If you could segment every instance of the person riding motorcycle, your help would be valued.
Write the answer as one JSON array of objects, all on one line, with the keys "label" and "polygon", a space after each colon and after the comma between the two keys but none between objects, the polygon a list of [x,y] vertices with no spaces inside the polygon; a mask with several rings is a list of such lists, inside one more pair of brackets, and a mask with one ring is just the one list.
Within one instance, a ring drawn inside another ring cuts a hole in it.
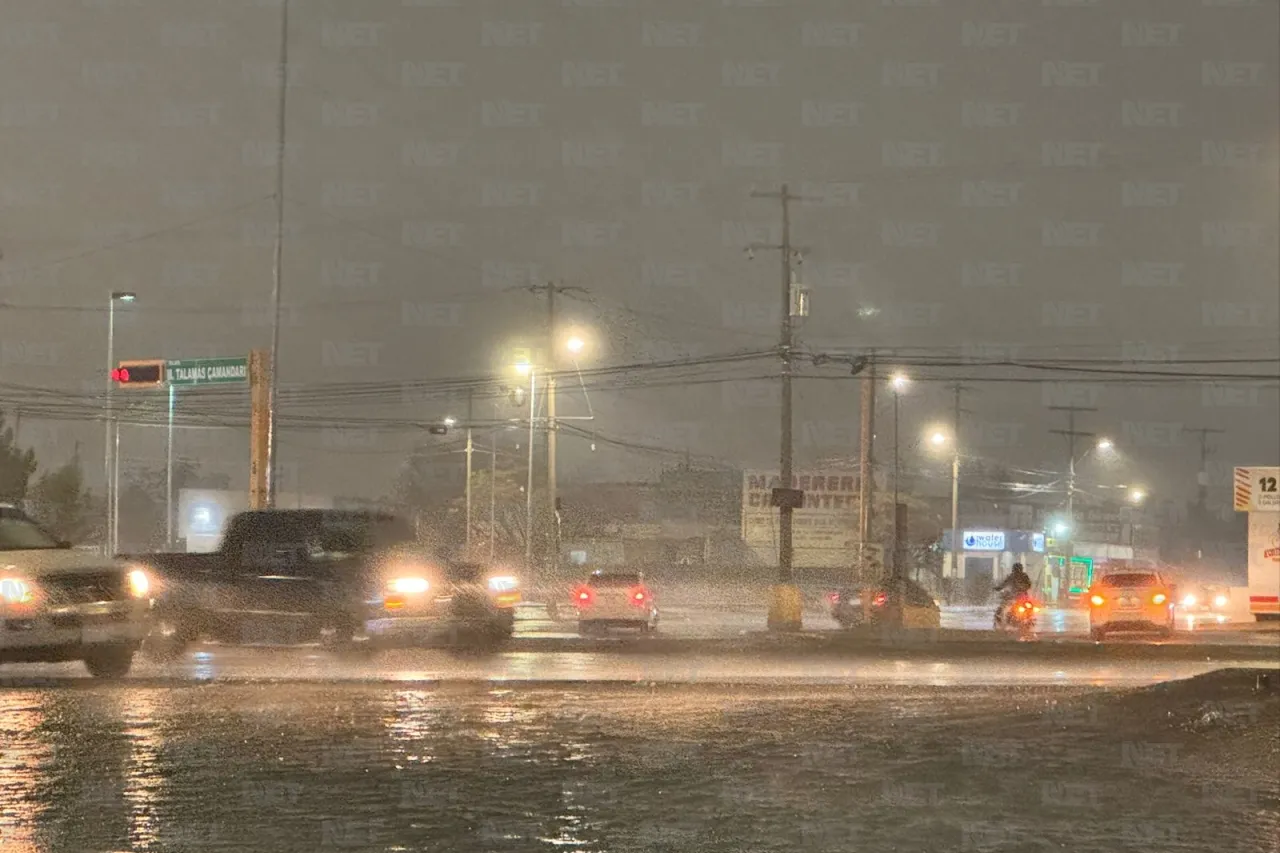
[{"label": "person riding motorcycle", "polygon": [[1014,563],[1010,573],[1001,584],[993,588],[1001,593],[1000,601],[994,616],[996,624],[1001,624],[1004,614],[1010,603],[1019,597],[1029,592],[1032,587],[1032,581],[1021,563]]}]

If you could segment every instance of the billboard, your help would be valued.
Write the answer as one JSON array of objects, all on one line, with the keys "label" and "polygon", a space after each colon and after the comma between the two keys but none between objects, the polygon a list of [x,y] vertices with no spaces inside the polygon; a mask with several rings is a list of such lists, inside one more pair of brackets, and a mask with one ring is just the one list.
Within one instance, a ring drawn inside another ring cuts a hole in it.
[{"label": "billboard", "polygon": [[[857,558],[859,504],[857,472],[846,468],[804,470],[794,474],[791,486],[804,492],[804,507],[793,512],[793,565],[797,568],[838,568],[855,566]],[[782,485],[776,471],[744,471],[742,518],[742,538],[762,562],[776,564],[778,559],[778,510],[770,505],[771,489]]]},{"label": "billboard", "polygon": [[1248,577],[1250,612],[1256,615],[1280,615],[1280,512],[1255,512],[1249,512],[1248,567]]}]

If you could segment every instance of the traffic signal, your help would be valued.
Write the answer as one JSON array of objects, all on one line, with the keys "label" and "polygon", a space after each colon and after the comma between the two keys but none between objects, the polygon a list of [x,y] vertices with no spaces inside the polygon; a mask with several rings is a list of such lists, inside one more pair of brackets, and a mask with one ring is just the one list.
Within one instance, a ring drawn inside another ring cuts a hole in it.
[{"label": "traffic signal", "polygon": [[111,379],[117,386],[140,387],[155,387],[165,383],[165,362],[161,360],[147,360],[145,361],[128,361],[120,362],[117,368],[113,369],[111,373]]}]

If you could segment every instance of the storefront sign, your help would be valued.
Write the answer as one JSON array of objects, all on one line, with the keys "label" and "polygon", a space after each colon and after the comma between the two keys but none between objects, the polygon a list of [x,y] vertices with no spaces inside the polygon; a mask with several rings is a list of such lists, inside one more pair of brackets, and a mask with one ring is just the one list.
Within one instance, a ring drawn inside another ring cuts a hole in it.
[{"label": "storefront sign", "polygon": [[964,550],[981,551],[1004,551],[1006,538],[1004,531],[965,531],[963,535]]}]

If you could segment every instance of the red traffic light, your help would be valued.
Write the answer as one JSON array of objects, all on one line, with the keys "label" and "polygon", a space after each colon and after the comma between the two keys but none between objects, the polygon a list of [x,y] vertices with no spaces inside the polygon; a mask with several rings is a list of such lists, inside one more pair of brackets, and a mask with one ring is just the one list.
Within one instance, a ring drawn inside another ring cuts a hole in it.
[{"label": "red traffic light", "polygon": [[111,371],[111,378],[113,382],[120,385],[136,386],[157,386],[165,382],[164,361],[158,361],[123,362]]}]

